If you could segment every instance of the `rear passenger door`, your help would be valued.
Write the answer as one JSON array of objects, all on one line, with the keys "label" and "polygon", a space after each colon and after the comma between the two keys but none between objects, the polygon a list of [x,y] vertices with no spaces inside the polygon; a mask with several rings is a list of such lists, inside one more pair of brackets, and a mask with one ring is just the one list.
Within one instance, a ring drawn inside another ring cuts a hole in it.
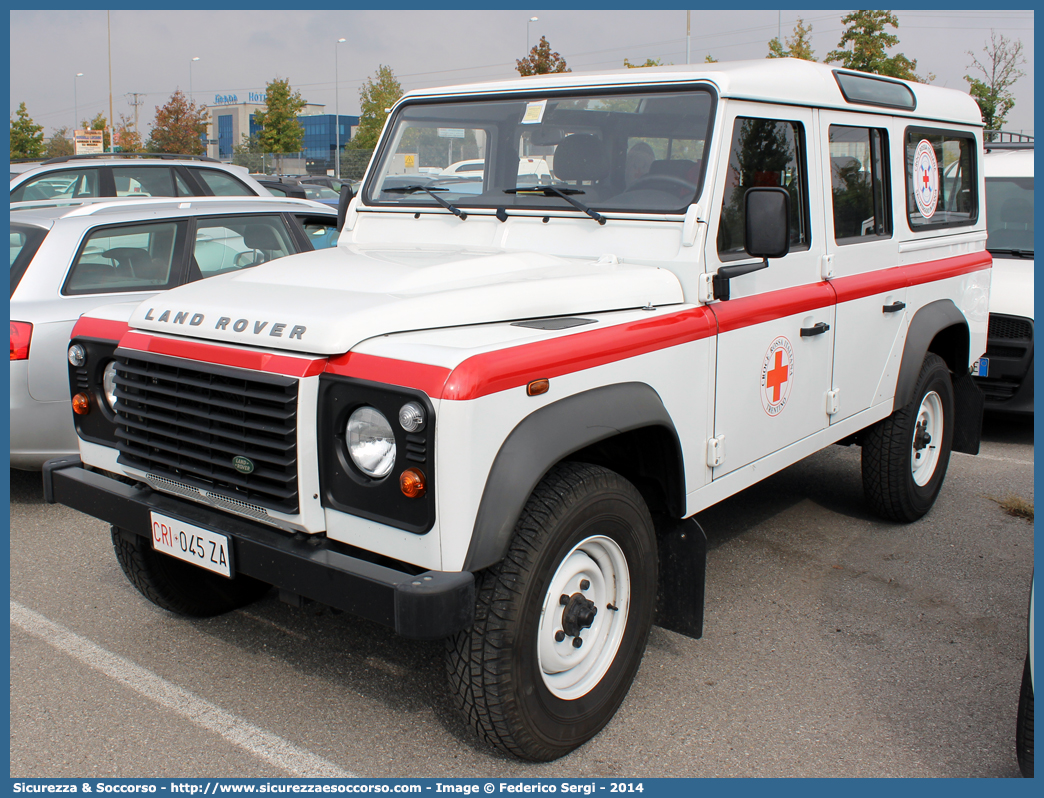
[{"label": "rear passenger door", "polygon": [[808,187],[818,185],[819,159],[813,157],[817,134],[811,109],[777,107],[770,116],[765,105],[730,102],[727,110],[711,210],[711,231],[706,250],[707,270],[712,274],[724,265],[756,263],[744,250],[743,198],[749,187],[785,187],[791,199],[790,251],[785,257],[771,260],[768,267],[730,280],[730,299],[709,304],[718,321],[714,427],[716,439],[723,440],[724,459],[712,468],[714,479],[751,464],[827,427],[826,395],[830,387],[834,331],[834,293],[820,275],[823,251],[822,194]]},{"label": "rear passenger door", "polygon": [[899,366],[908,318],[905,306],[907,291],[897,276],[898,248],[894,239],[892,212],[892,160],[902,152],[901,143],[891,141],[884,116],[880,125],[868,125],[866,116],[823,111],[820,118],[823,147],[823,203],[826,216],[827,273],[837,294],[835,349],[832,381],[837,411],[829,417],[833,424],[883,401],[891,401]]}]

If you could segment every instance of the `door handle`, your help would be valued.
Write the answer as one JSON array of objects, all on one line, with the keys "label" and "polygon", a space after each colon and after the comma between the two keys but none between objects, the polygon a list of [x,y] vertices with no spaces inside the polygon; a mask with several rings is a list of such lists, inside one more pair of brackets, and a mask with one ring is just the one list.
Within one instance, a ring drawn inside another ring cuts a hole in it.
[{"label": "door handle", "polygon": [[884,313],[892,313],[903,310],[906,306],[905,302],[898,301],[889,305],[885,305],[882,309]]},{"label": "door handle", "polygon": [[818,322],[813,327],[800,329],[800,337],[807,337],[819,335],[825,333],[830,329],[830,325],[823,322]]}]

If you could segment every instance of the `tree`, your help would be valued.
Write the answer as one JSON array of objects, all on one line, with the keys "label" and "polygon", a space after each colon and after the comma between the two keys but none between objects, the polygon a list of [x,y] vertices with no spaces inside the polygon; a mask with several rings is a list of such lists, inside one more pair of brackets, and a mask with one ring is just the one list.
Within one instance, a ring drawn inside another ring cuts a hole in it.
[{"label": "tree", "polygon": [[151,152],[199,155],[204,153],[203,139],[207,130],[208,114],[205,108],[199,107],[189,101],[181,90],[177,88],[165,105],[156,107],[156,114],[147,148]]},{"label": "tree", "polygon": [[115,145],[123,152],[141,152],[145,150],[144,145],[140,135],[133,125],[133,121],[124,114],[121,113],[119,122],[116,126],[115,131]]},{"label": "tree", "polygon": [[848,26],[842,36],[837,49],[827,54],[825,62],[840,62],[843,68],[925,83],[933,81],[935,77],[931,72],[924,79],[915,74],[917,62],[900,53],[890,57],[885,50],[899,43],[897,35],[886,32],[885,27],[898,28],[897,17],[889,11],[875,10],[854,11],[841,19],[842,24]]},{"label": "tree", "polygon": [[785,39],[786,49],[784,49],[778,37],[774,37],[769,43],[769,53],[768,58],[781,58],[788,57],[811,61],[816,61],[811,45],[810,36],[812,29],[812,24],[805,26],[803,19],[799,17],[793,31],[794,37]]},{"label": "tree", "polygon": [[372,150],[376,145],[391,106],[402,96],[403,91],[391,68],[381,64],[374,76],[367,79],[360,89],[360,100],[361,110],[359,126],[355,135],[348,144],[347,148]]},{"label": "tree", "polygon": [[626,57],[623,63],[626,68],[640,68],[662,66],[663,62],[659,59],[647,58],[646,62],[642,64],[637,64],[631,63]]},{"label": "tree", "polygon": [[11,160],[23,158],[41,158],[44,152],[43,137],[43,126],[36,124],[28,114],[24,100],[18,107],[15,118],[10,118],[10,156]]},{"label": "tree", "polygon": [[711,54],[706,54],[704,62],[707,63],[718,63],[718,59],[714,58]]},{"label": "tree", "polygon": [[281,163],[281,155],[285,153],[298,153],[303,149],[304,128],[297,118],[299,112],[306,104],[299,91],[293,91],[288,79],[275,78],[266,85],[265,108],[255,113],[255,123],[259,126],[258,139],[262,152],[276,154],[277,172],[282,172]]},{"label": "tree", "polygon": [[45,158],[53,158],[69,156],[74,154],[75,150],[70,129],[66,125],[65,126],[55,129],[54,133],[47,143],[44,154]]},{"label": "tree", "polygon": [[108,128],[108,121],[101,111],[89,122],[86,120],[81,121],[81,130],[90,130],[103,131],[103,149],[108,150],[111,143],[110,139],[111,137]]},{"label": "tree", "polygon": [[232,147],[232,164],[246,166],[251,173],[260,174],[265,173],[264,164],[264,158],[258,134],[250,136],[243,134],[241,143]]},{"label": "tree", "polygon": [[541,36],[540,42],[532,48],[527,58],[516,60],[516,68],[521,76],[556,73],[572,72],[558,52],[552,52],[546,37]]},{"label": "tree", "polygon": [[1002,35],[998,36],[991,30],[990,43],[982,49],[988,66],[979,61],[973,51],[966,51],[972,58],[972,63],[967,66],[981,72],[985,81],[966,75],[964,79],[970,84],[969,92],[979,105],[986,131],[1000,130],[1005,122],[1007,114],[1015,104],[1014,96],[1007,90],[1026,73],[1018,67],[1027,62],[1022,53],[1022,44],[1020,40],[1012,41]]}]

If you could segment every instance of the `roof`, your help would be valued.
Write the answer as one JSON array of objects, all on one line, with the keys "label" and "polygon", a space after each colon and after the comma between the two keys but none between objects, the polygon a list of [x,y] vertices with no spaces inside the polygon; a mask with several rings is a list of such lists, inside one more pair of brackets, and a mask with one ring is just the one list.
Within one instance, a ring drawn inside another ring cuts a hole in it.
[{"label": "roof", "polygon": [[983,164],[985,178],[1000,177],[1034,177],[1034,158],[1033,149],[1013,149],[1011,150],[997,150],[989,151],[984,155]]},{"label": "roof", "polygon": [[82,217],[104,217],[107,222],[114,218],[135,220],[151,218],[158,214],[182,216],[235,213],[286,212],[307,212],[336,217],[336,210],[325,204],[309,200],[272,197],[224,197],[208,196],[176,198],[96,198],[87,200],[34,201],[11,204],[11,220],[41,226],[48,226],[58,219]]},{"label": "roof", "polygon": [[697,81],[713,84],[721,97],[878,113],[915,118],[947,120],[977,126],[982,124],[980,111],[975,101],[965,92],[906,81],[897,81],[909,87],[916,97],[917,107],[912,111],[852,103],[845,100],[834,76],[834,72],[849,72],[829,65],[797,59],[786,58],[654,67],[587,72],[559,73],[437,88],[416,89],[405,94],[401,101],[424,97],[524,92],[605,86],[659,86]]}]

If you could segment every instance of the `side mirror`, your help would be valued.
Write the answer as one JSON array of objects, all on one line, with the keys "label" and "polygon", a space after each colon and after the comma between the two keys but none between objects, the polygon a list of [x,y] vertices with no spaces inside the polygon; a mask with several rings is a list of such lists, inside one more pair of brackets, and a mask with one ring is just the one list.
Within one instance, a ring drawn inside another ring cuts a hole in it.
[{"label": "side mirror", "polygon": [[336,228],[338,232],[341,232],[345,221],[349,204],[354,197],[354,193],[349,183],[343,182],[340,191],[337,216]]},{"label": "side mirror", "polygon": [[745,229],[745,249],[750,256],[766,259],[783,257],[789,252],[790,236],[790,195],[786,189],[777,187],[755,187],[748,190],[744,197]]}]

